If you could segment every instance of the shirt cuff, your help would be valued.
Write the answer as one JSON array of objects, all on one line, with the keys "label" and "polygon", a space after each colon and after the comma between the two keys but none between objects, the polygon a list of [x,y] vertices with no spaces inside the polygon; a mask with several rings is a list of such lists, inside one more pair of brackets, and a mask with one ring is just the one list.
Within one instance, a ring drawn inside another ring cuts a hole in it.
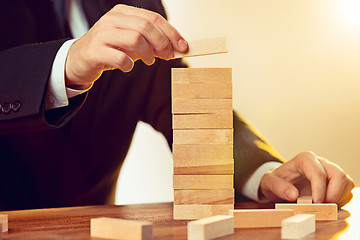
[{"label": "shirt cuff", "polygon": [[267,162],[260,166],[249,178],[245,183],[242,189],[241,188],[241,193],[245,196],[255,201],[263,203],[268,202],[269,202],[269,200],[265,198],[259,198],[259,191],[260,183],[261,179],[266,172],[282,165],[281,163],[277,162]]}]

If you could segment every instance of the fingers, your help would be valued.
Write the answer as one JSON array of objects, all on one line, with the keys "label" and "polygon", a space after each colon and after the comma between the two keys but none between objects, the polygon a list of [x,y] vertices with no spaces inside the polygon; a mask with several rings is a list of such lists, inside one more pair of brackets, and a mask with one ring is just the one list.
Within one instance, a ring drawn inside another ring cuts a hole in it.
[{"label": "fingers", "polygon": [[270,200],[274,202],[278,202],[283,199],[291,202],[295,201],[298,197],[299,193],[296,187],[288,181],[278,176],[274,173],[273,172],[269,172],[265,174],[261,180],[260,185],[262,192],[264,195],[266,197]]}]

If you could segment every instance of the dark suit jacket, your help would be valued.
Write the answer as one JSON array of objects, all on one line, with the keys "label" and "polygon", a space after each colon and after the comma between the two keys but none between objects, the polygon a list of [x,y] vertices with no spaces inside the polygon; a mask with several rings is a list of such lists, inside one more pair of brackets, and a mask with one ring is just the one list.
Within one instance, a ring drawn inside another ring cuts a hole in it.
[{"label": "dark suit jacket", "polygon": [[[88,93],[71,99],[69,106],[44,112],[44,97],[52,63],[58,49],[64,41],[49,0],[6,0],[1,4],[0,13],[1,48],[0,57],[0,104],[21,102],[20,110],[7,113],[0,113],[0,160],[2,172],[0,176],[0,210],[23,209],[113,203],[115,186],[119,171],[129,148],[136,125],[140,120],[152,125],[154,129],[163,133],[171,147],[172,141],[171,114],[170,68],[175,67],[186,67],[180,60],[170,61],[157,60],[155,64],[149,67],[138,60],[130,73],[123,73],[118,70],[105,72]],[[234,155],[236,168],[235,183],[237,188],[251,172],[264,162],[271,160],[279,161],[271,152],[263,148],[267,146],[249,127],[242,119],[235,115],[234,120]],[[147,8],[166,16],[160,0],[134,1],[86,0],[85,10],[91,25],[117,2]],[[256,145],[262,143],[261,147]]]}]

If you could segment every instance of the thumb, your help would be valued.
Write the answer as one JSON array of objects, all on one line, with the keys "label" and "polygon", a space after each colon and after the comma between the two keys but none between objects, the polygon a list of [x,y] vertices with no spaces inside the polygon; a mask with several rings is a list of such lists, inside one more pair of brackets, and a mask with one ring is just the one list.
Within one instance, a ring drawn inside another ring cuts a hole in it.
[{"label": "thumb", "polygon": [[298,190],[294,185],[287,181],[279,177],[275,174],[273,172],[269,172],[264,175],[260,183],[261,190],[265,197],[274,202],[278,202],[280,200],[285,200],[290,202],[294,202],[298,198],[299,194]]}]

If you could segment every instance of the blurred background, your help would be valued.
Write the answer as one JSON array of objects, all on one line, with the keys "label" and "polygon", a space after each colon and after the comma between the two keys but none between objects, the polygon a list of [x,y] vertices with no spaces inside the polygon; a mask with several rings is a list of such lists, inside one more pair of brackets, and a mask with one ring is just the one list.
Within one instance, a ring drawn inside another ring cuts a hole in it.
[{"label": "blurred background", "polygon": [[[300,152],[310,150],[338,164],[354,179],[356,184],[360,184],[360,30],[360,0],[275,0],[271,1],[261,0],[163,0],[170,21],[183,35],[188,40],[194,40],[228,36],[229,53],[225,54],[192,58],[185,60],[193,67],[233,67],[233,107],[258,130],[278,151],[286,159],[290,159]],[[147,125],[140,122],[137,128],[132,146],[119,178],[116,204],[173,201],[172,179],[172,157],[164,138]]]}]

